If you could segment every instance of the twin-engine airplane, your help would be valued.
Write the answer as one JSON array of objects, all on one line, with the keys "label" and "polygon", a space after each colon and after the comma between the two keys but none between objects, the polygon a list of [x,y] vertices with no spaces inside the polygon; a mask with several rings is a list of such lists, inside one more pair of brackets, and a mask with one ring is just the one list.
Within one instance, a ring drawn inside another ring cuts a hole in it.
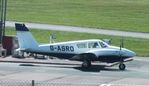
[{"label": "twin-engine airplane", "polygon": [[132,51],[125,48],[117,47],[108,45],[108,44],[101,40],[95,39],[86,40],[72,41],[55,43],[45,44],[41,44],[41,45],[37,43],[37,42],[33,37],[31,33],[30,33],[28,28],[23,24],[16,23],[15,25],[17,34],[16,36],[17,36],[19,44],[19,49],[16,49],[20,51],[34,53],[39,54],[52,56],[57,57],[61,59],[67,59],[71,60],[82,61],[82,67],[83,67],[87,68],[91,66],[91,62],[97,61],[102,62],[111,63],[118,62],[119,64],[119,69],[121,70],[125,70],[126,67],[124,63],[126,59],[129,59],[135,56],[136,54]]}]

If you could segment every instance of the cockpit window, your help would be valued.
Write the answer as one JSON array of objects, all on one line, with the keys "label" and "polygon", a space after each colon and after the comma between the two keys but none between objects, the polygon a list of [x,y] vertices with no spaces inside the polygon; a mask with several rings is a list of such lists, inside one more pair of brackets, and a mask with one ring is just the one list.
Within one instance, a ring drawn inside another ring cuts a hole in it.
[{"label": "cockpit window", "polygon": [[85,43],[78,43],[77,46],[79,48],[87,48],[87,44]]},{"label": "cockpit window", "polygon": [[88,43],[88,48],[99,48],[99,44],[96,42],[92,42]]},{"label": "cockpit window", "polygon": [[101,42],[98,43],[100,44],[102,48],[106,48],[107,46],[105,43]]}]

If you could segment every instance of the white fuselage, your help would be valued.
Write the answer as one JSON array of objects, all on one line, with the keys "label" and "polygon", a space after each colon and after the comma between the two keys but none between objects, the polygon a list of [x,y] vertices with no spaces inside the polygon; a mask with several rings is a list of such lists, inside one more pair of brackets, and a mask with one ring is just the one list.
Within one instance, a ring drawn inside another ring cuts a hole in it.
[{"label": "white fuselage", "polygon": [[[93,40],[84,40],[76,41],[64,42],[56,43],[48,44],[44,44],[40,45],[34,49],[33,47],[31,50],[31,51],[38,52],[49,53],[53,53],[74,54],[89,53],[93,53],[95,54],[97,58],[101,56],[101,57],[104,56],[119,56],[121,55],[123,57],[132,57],[136,54],[134,52],[124,48],[120,49],[120,47],[111,46],[101,40],[95,39],[91,39]],[[96,46],[93,45],[96,43]]]}]

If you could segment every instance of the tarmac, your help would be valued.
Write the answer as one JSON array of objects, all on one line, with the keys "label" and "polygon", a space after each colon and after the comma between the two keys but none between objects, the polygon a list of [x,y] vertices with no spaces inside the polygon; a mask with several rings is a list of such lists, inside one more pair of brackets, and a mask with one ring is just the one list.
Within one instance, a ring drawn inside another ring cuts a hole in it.
[{"label": "tarmac", "polygon": [[147,57],[134,57],[134,61],[128,62],[126,63],[127,69],[124,71],[118,70],[118,66],[110,67],[104,67],[99,63],[94,63],[92,67],[88,69],[81,68],[81,62],[65,60],[55,59],[35,59],[30,57],[26,58],[13,58],[10,56],[5,58],[1,57],[0,60],[0,86],[31,86],[32,80],[35,80],[34,86],[149,86],[149,66],[148,68],[149,62],[149,58]]}]

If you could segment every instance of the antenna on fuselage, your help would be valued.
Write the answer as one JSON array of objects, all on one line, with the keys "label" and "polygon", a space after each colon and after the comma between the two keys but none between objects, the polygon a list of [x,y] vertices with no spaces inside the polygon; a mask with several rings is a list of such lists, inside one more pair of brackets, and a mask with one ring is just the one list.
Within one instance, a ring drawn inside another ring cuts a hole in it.
[{"label": "antenna on fuselage", "polygon": [[124,48],[124,37],[122,35],[121,40],[121,45],[120,43],[121,48]]}]

